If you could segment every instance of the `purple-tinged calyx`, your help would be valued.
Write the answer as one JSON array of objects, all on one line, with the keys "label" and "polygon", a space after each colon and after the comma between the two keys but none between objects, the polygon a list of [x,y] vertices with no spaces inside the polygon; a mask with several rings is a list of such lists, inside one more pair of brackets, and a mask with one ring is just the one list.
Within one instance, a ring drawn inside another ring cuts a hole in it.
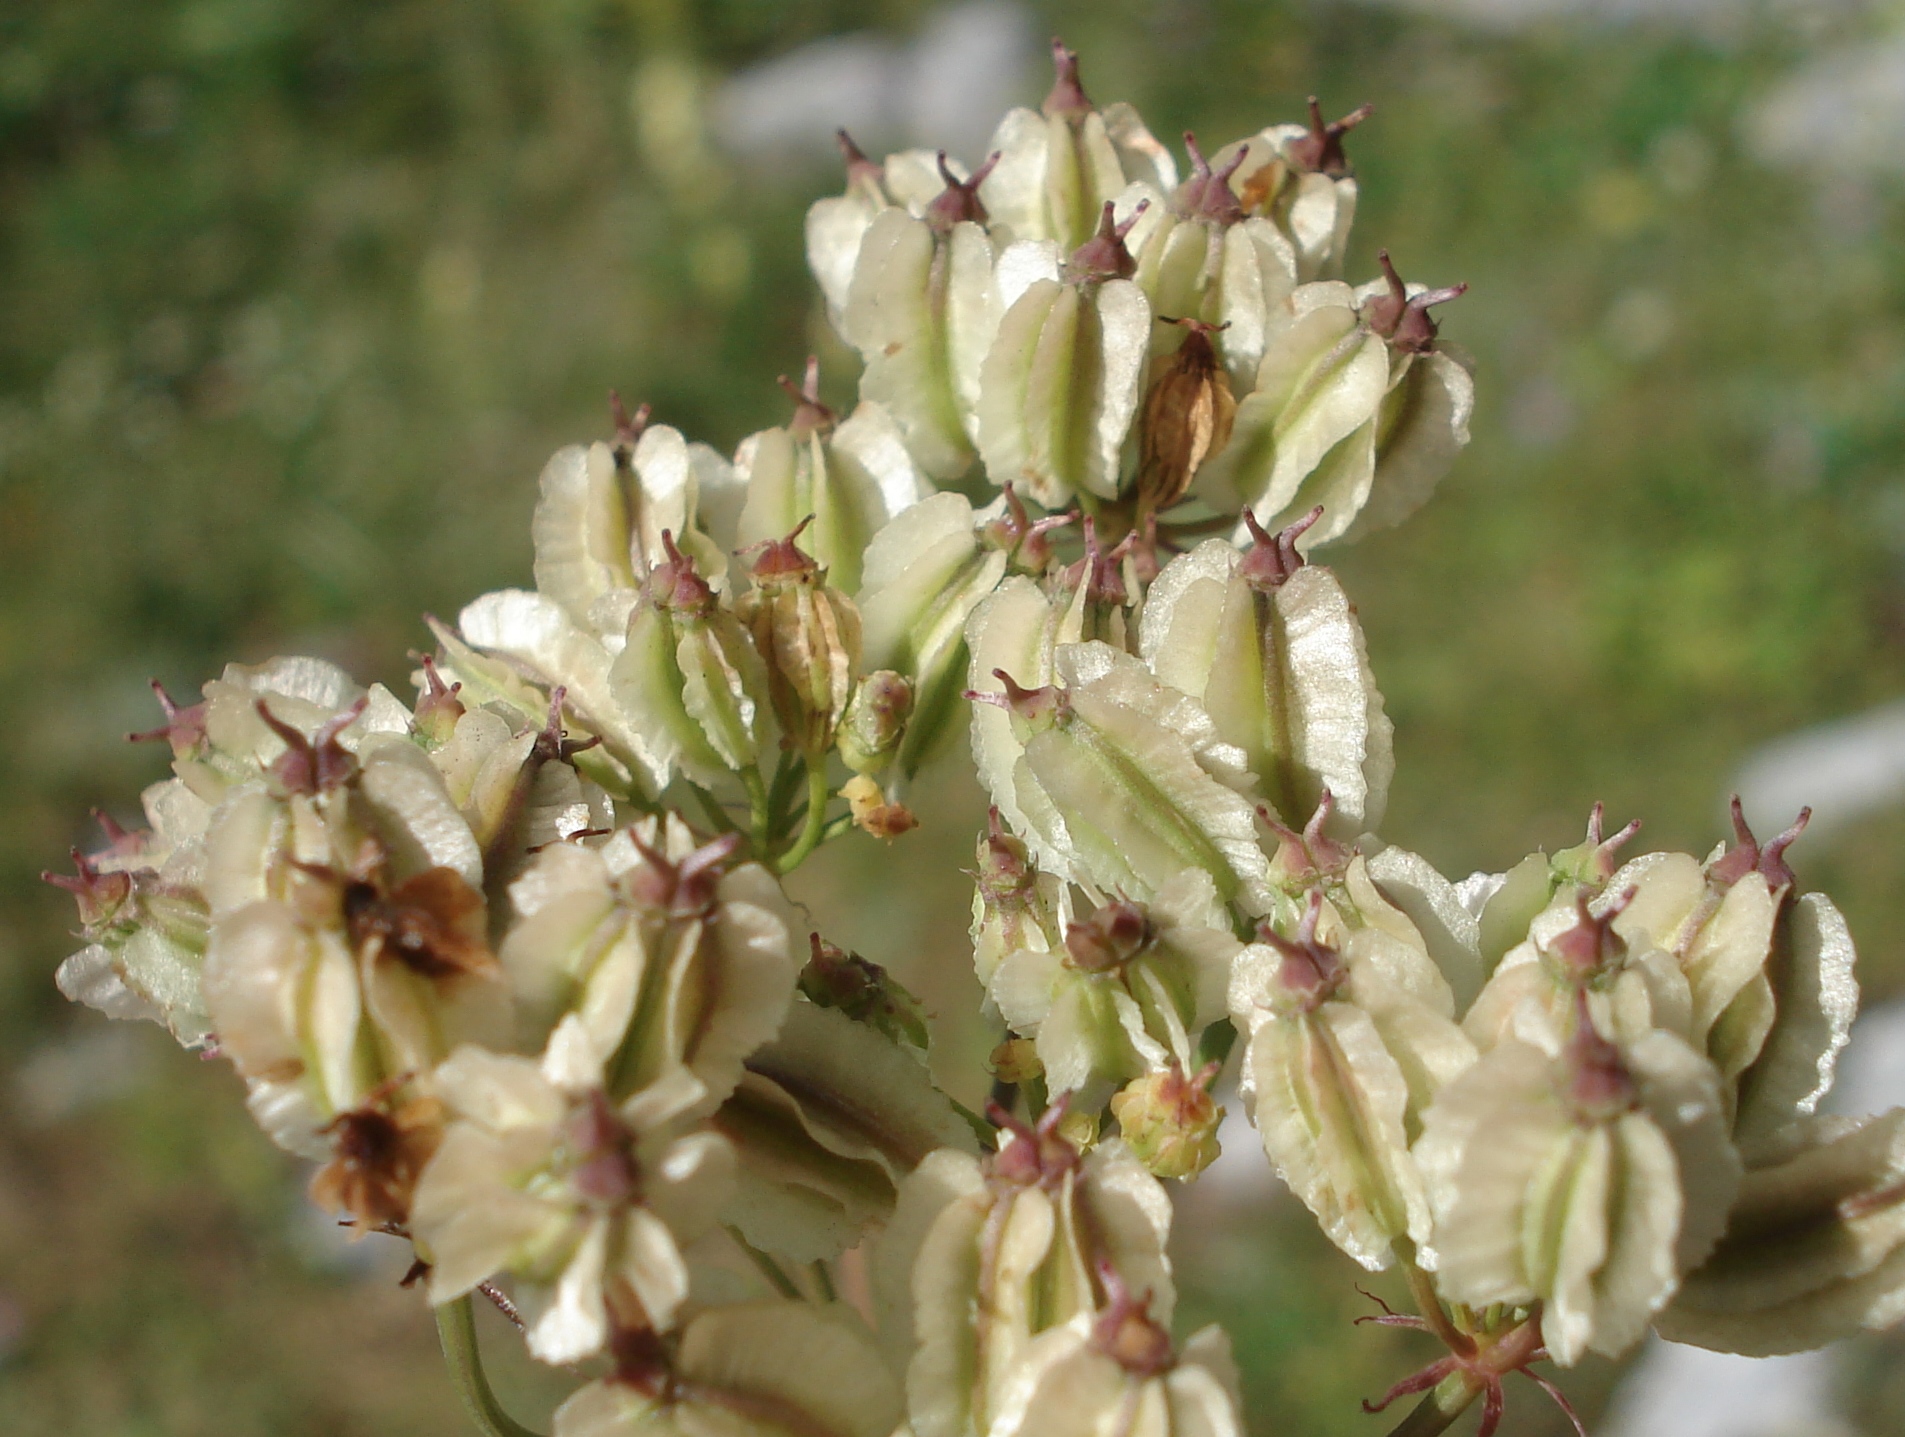
[{"label": "purple-tinged calyx", "polygon": [[466,710],[459,697],[462,685],[446,683],[433,657],[427,654],[418,656],[424,676],[423,690],[413,711],[415,729],[436,744],[447,742]]},{"label": "purple-tinged calyx", "polygon": [[1638,890],[1630,886],[1598,913],[1594,912],[1586,888],[1576,892],[1576,922],[1541,946],[1544,954],[1558,966],[1564,979],[1579,987],[1585,987],[1619,969],[1630,951],[1627,942],[1614,928],[1613,923],[1632,901]]},{"label": "purple-tinged calyx", "polygon": [[1639,1106],[1639,1087],[1616,1045],[1601,1035],[1593,1022],[1586,990],[1576,989],[1573,1031],[1563,1052],[1567,1084],[1565,1096],[1578,1121],[1589,1125],[1607,1122]]},{"label": "purple-tinged calyx", "polygon": [[1365,302],[1362,314],[1371,331],[1386,340],[1393,349],[1411,355],[1434,351],[1439,328],[1429,309],[1462,296],[1469,289],[1466,283],[1440,289],[1426,290],[1411,297],[1385,249],[1379,251],[1378,257],[1388,291]]},{"label": "purple-tinged calyx", "polygon": [[76,900],[80,921],[89,938],[110,925],[133,895],[134,885],[132,875],[126,872],[103,872],[77,846],[69,851],[76,870],[75,876],[45,871],[40,875],[44,882],[68,891]]},{"label": "purple-tinged calyx", "polygon": [[589,1203],[605,1207],[621,1207],[639,1200],[641,1193],[641,1172],[634,1154],[635,1137],[603,1092],[595,1088],[566,1119],[562,1135],[570,1160],[569,1180],[575,1191]]},{"label": "purple-tinged calyx", "polygon": [[1731,814],[1736,842],[1726,853],[1707,867],[1707,877],[1716,887],[1730,887],[1749,873],[1759,872],[1774,892],[1789,888],[1795,883],[1795,874],[1785,860],[1785,852],[1807,827],[1811,816],[1811,808],[1802,808],[1793,824],[1763,846],[1758,842],[1745,819],[1740,798],[1736,793],[1731,800]]},{"label": "purple-tinged calyx", "polygon": [[354,777],[358,769],[354,755],[340,744],[339,735],[364,713],[369,699],[360,697],[353,705],[327,720],[309,739],[300,730],[272,715],[265,699],[260,698],[254,707],[264,723],[286,744],[285,750],[272,764],[269,771],[284,793],[311,796],[341,787]]},{"label": "purple-tinged calyx", "polygon": [[1329,788],[1323,787],[1315,810],[1300,832],[1289,827],[1267,805],[1258,805],[1257,815],[1280,844],[1273,863],[1289,881],[1310,887],[1325,879],[1340,879],[1356,853],[1355,847],[1326,836],[1324,830],[1334,810],[1334,800]]},{"label": "purple-tinged calyx", "polygon": [[1021,686],[1002,668],[992,671],[1002,685],[1002,692],[966,691],[965,696],[970,701],[990,704],[1003,710],[1015,721],[1014,727],[1024,726],[1028,734],[1036,734],[1069,721],[1071,711],[1069,697],[1063,689],[1051,686],[1028,688]]},{"label": "purple-tinged calyx", "polygon": [[205,726],[206,703],[202,701],[183,707],[175,702],[157,678],[148,681],[165,715],[166,723],[155,729],[127,734],[128,742],[167,741],[178,758],[192,757],[201,752],[208,742]]},{"label": "purple-tinged calyx", "polygon": [[633,452],[648,424],[652,413],[652,406],[644,401],[631,415],[618,392],[611,389],[609,399],[614,434],[613,447],[618,463],[626,466],[632,458]]},{"label": "purple-tinged calyx", "polygon": [[1075,516],[1071,511],[1050,515],[1034,521],[1014,486],[1008,482],[1004,487],[1005,513],[989,521],[981,528],[980,537],[985,544],[1006,554],[1015,569],[1035,575],[1043,575],[1054,557],[1054,549],[1049,537],[1051,533],[1074,522]]},{"label": "purple-tinged calyx", "polygon": [[1373,114],[1373,107],[1365,104],[1334,122],[1325,123],[1318,97],[1312,96],[1308,99],[1309,133],[1289,144],[1285,152],[1292,167],[1305,172],[1323,174],[1333,179],[1344,178],[1352,173],[1343,146],[1344,136]]},{"label": "purple-tinged calyx", "polygon": [[1106,201],[1102,207],[1099,225],[1093,237],[1073,251],[1062,267],[1062,277],[1068,284],[1091,285],[1114,279],[1130,279],[1137,271],[1137,263],[1123,241],[1148,207],[1148,201],[1140,202],[1123,222],[1115,221],[1113,201]]},{"label": "purple-tinged calyx", "polygon": [[1143,953],[1156,939],[1155,927],[1143,905],[1120,899],[1100,907],[1087,920],[1067,926],[1064,942],[1070,965],[1084,972],[1101,973],[1115,971]]},{"label": "purple-tinged calyx", "polygon": [[945,188],[925,208],[923,218],[936,233],[945,234],[958,224],[969,222],[984,226],[989,222],[989,213],[978,192],[1002,156],[995,150],[966,180],[960,180],[950,167],[946,151],[937,152],[937,166]]},{"label": "purple-tinged calyx", "polygon": [[1077,53],[1067,48],[1059,37],[1054,37],[1051,46],[1055,70],[1054,83],[1041,105],[1041,113],[1048,118],[1062,118],[1075,123],[1092,113],[1095,107],[1082,87]]},{"label": "purple-tinged calyx", "polygon": [[1010,1113],[996,1102],[988,1104],[986,1116],[1001,1132],[1001,1138],[1011,1137],[984,1161],[988,1177],[1011,1186],[1040,1187],[1052,1192],[1062,1185],[1065,1178],[1078,1170],[1082,1158],[1078,1148],[1060,1133],[1059,1128],[1068,1108],[1069,1094],[1057,1098],[1031,1126]]},{"label": "purple-tinged calyx", "polygon": [[647,594],[657,608],[691,618],[702,618],[712,612],[716,605],[713,589],[698,573],[693,559],[680,551],[670,530],[664,530],[661,537],[666,558],[650,570],[646,583]]},{"label": "purple-tinged calyx", "polygon": [[1130,602],[1123,574],[1123,561],[1135,541],[1130,534],[1115,547],[1107,551],[1100,545],[1093,517],[1085,516],[1083,520],[1086,551],[1083,557],[1063,571],[1061,579],[1065,586],[1075,592],[1081,585],[1085,588],[1087,602],[1122,606]]},{"label": "purple-tinged calyx", "polygon": [[1238,573],[1251,588],[1266,593],[1279,589],[1305,565],[1306,560],[1297,548],[1297,540],[1322,517],[1324,506],[1318,505],[1301,518],[1274,535],[1265,529],[1250,509],[1245,509],[1242,517],[1253,541],[1252,548],[1241,557]]},{"label": "purple-tinged calyx", "polygon": [[1286,993],[1298,999],[1305,1008],[1312,1008],[1331,997],[1348,972],[1336,948],[1316,936],[1323,903],[1323,894],[1320,888],[1312,888],[1294,937],[1286,939],[1269,920],[1262,921],[1257,928],[1258,940],[1274,949],[1281,958],[1277,978],[1278,986]]},{"label": "purple-tinged calyx", "polygon": [[810,355],[807,360],[802,384],[797,386],[787,375],[777,376],[777,383],[795,403],[795,412],[786,427],[794,440],[801,443],[817,435],[823,436],[831,432],[837,422],[837,414],[819,400],[819,363],[817,355]]},{"label": "purple-tinged calyx", "polygon": [[609,1341],[613,1370],[605,1380],[637,1391],[649,1399],[670,1405],[677,1399],[669,1343],[646,1322],[623,1323],[617,1319],[612,1326]]},{"label": "purple-tinged calyx", "polygon": [[979,842],[978,867],[972,874],[984,902],[995,907],[1024,907],[1036,892],[1037,872],[1025,843],[1005,829],[999,809],[995,805],[988,808],[987,833]]},{"label": "purple-tinged calyx", "polygon": [[1107,1301],[1092,1325],[1091,1346],[1137,1378],[1146,1379],[1159,1376],[1175,1367],[1176,1360],[1169,1331],[1150,1317],[1151,1292],[1136,1298],[1108,1259],[1098,1262],[1098,1277]]},{"label": "purple-tinged calyx", "polygon": [[99,825],[106,839],[106,847],[95,856],[124,860],[140,859],[143,855],[152,834],[144,830],[127,830],[103,809],[92,808],[90,814]]},{"label": "purple-tinged calyx", "polygon": [[688,920],[708,917],[716,906],[719,885],[730,869],[744,841],[737,833],[724,834],[695,850],[677,863],[643,841],[632,829],[629,835],[645,863],[628,873],[621,882],[638,904],[664,912],[671,919]]},{"label": "purple-tinged calyx", "polygon": [[568,761],[578,754],[598,746],[602,741],[598,735],[579,741],[567,738],[562,723],[562,712],[566,699],[567,689],[563,686],[557,686],[551,691],[549,709],[544,728],[535,740],[531,753],[538,762]]},{"label": "purple-tinged calyx", "polygon": [[755,581],[765,587],[774,587],[791,583],[816,583],[820,578],[823,570],[817,560],[800,548],[797,542],[799,536],[815,519],[810,513],[783,538],[762,541],[738,551],[740,556],[753,556],[750,561],[750,572]]},{"label": "purple-tinged calyx", "polygon": [[836,144],[840,151],[846,172],[847,187],[870,186],[883,196],[884,167],[863,152],[844,127],[835,131]]},{"label": "purple-tinged calyx", "polygon": [[1240,145],[1220,170],[1214,171],[1200,149],[1193,133],[1186,130],[1184,140],[1192,161],[1193,174],[1179,185],[1171,199],[1172,210],[1181,218],[1226,226],[1235,224],[1246,218],[1246,210],[1229,182],[1249,152],[1247,146]]}]

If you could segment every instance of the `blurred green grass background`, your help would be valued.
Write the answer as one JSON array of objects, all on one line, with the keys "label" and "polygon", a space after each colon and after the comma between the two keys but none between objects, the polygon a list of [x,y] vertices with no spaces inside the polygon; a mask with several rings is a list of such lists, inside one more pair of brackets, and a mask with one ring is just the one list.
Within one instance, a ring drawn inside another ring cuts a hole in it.
[{"label": "blurred green grass background", "polygon": [[[17,0],[0,10],[0,943],[0,1429],[9,1434],[447,1434],[463,1431],[419,1300],[396,1289],[394,1254],[342,1254],[301,1211],[300,1176],[251,1129],[230,1074],[62,1003],[50,975],[70,946],[71,906],[33,877],[91,836],[89,806],[130,818],[161,757],[119,737],[153,721],[148,676],[187,693],[225,661],[309,650],[398,685],[431,613],[527,578],[534,474],[557,444],[604,433],[609,386],[721,448],[782,415],[773,377],[827,341],[800,253],[800,214],[838,181],[829,166],[753,168],[721,156],[700,124],[701,100],[726,74],[830,33],[916,31],[928,7],[904,0]],[[1332,113],[1377,104],[1352,146],[1364,186],[1350,277],[1387,245],[1410,277],[1473,284],[1444,327],[1479,363],[1475,441],[1432,505],[1404,528],[1332,557],[1358,602],[1399,739],[1388,833],[1457,876],[1573,839],[1595,798],[1658,844],[1706,849],[1719,835],[1726,780],[1756,742],[1905,695],[1905,259],[1897,185],[1826,174],[1837,136],[1817,135],[1818,172],[1767,169],[1741,149],[1740,116],[1810,51],[1889,32],[1885,7],[1755,7],[1720,40],[1679,29],[1556,22],[1500,33],[1336,0],[1054,0],[1028,9],[1082,52],[1093,95],[1137,101],[1161,137],[1189,127],[1218,141],[1299,114],[1313,91]],[[1206,1202],[1183,1246],[1188,1314],[1224,1317],[1239,1341],[1256,1431],[1333,1437],[1386,1431],[1356,1406],[1431,1354],[1410,1338],[1352,1327],[1355,1275],[1287,1204]],[[887,857],[857,837],[825,855],[805,884],[863,952],[900,968],[969,1049],[975,991],[961,947],[973,797],[950,775],[870,897],[856,880]],[[1835,892],[1861,941],[1869,993],[1905,988],[1904,813],[1800,847],[1803,880]],[[1905,1424],[1887,1344],[1850,1366],[1849,1411],[1875,1437]],[[544,1411],[555,1386],[506,1357],[501,1381],[526,1412]],[[1527,1437],[1567,1430],[1528,1388],[1504,1430]],[[1563,1382],[1592,1413],[1617,1374],[1591,1362]]]}]

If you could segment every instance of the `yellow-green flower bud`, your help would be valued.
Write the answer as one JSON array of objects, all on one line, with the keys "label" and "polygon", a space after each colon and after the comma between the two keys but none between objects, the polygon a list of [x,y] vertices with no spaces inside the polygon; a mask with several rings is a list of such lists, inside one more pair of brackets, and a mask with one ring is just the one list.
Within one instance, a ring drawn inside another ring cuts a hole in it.
[{"label": "yellow-green flower bud", "polygon": [[914,688],[905,677],[887,668],[868,673],[858,684],[843,714],[836,741],[842,760],[856,773],[876,777],[889,770],[897,756],[913,710]]},{"label": "yellow-green flower bud", "polygon": [[1226,1110],[1214,1103],[1208,1090],[1220,1067],[1213,1062],[1189,1076],[1175,1060],[1168,1067],[1133,1080],[1110,1100],[1111,1114],[1120,1124],[1120,1135],[1139,1161],[1158,1178],[1194,1179],[1219,1156],[1218,1128]]}]

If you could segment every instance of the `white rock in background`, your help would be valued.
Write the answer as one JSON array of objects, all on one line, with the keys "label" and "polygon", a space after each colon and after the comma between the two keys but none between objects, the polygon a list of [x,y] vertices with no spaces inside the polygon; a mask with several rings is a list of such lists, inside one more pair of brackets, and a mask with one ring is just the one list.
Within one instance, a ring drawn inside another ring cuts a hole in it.
[{"label": "white rock in background", "polygon": [[1838,1360],[1833,1348],[1778,1358],[1752,1359],[1651,1339],[1596,1430],[1598,1437],[1855,1437],[1854,1428],[1833,1413],[1831,1394]]},{"label": "white rock in background", "polygon": [[1861,715],[1807,729],[1767,743],[1750,755],[1734,782],[1749,822],[1757,832],[1772,834],[1786,827],[1803,805],[1814,809],[1807,840],[1812,843],[1836,828],[1905,800],[1905,702],[1894,702]]},{"label": "white rock in background", "polygon": [[809,162],[836,157],[834,133],[844,126],[869,154],[909,144],[945,149],[972,164],[979,161],[998,114],[1026,98],[1035,85],[1036,37],[1028,10],[1012,0],[970,0],[931,11],[915,42],[906,46],[871,31],[821,39],[731,76],[714,94],[711,126],[721,145],[739,157],[758,163]]},{"label": "white rock in background", "polygon": [[1727,38],[1760,16],[1807,15],[1816,20],[1832,13],[1870,8],[1871,0],[1358,0],[1362,3],[1426,13],[1494,30],[1513,31],[1558,21],[1576,21],[1593,24],[1651,24],[1685,30],[1715,38]]},{"label": "white rock in background", "polygon": [[1905,172],[1905,35],[1826,53],[1804,64],[1746,112],[1740,128],[1749,149],[1764,162],[1814,172],[1822,170],[1844,174],[1896,175]]},{"label": "white rock in background", "polygon": [[1905,1105],[1905,1001],[1895,1001],[1863,1011],[1853,1025],[1848,1043],[1837,1062],[1835,1085],[1825,1100],[1824,1111],[1848,1117],[1876,1115]]}]

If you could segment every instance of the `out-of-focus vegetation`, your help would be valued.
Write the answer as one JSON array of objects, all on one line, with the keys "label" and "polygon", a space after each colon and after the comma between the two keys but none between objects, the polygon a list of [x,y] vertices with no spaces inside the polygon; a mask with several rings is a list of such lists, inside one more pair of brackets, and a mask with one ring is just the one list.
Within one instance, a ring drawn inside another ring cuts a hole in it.
[{"label": "out-of-focus vegetation", "polygon": [[[153,721],[148,675],[188,692],[227,659],[313,650],[397,684],[430,612],[527,577],[533,476],[556,444],[604,431],[609,386],[724,448],[782,412],[772,378],[825,340],[800,255],[800,213],[834,173],[752,169],[713,150],[698,117],[723,74],[830,32],[918,24],[918,0],[16,0],[0,12],[0,915],[0,1428],[11,1434],[447,1434],[462,1430],[419,1299],[394,1287],[400,1260],[340,1252],[300,1210],[299,1175],[249,1126],[228,1073],[61,1003],[51,986],[71,907],[32,877],[90,834],[89,805],[127,816],[161,759],[118,738]],[[1411,277],[1474,284],[1444,328],[1480,365],[1476,440],[1432,506],[1403,528],[1333,558],[1359,603],[1398,735],[1399,772],[1387,831],[1457,875],[1573,838],[1594,798],[1665,845],[1710,845],[1727,776],[1756,741],[1905,694],[1905,257],[1894,191],[1759,167],[1736,142],[1740,113],[1813,47],[1880,25],[1855,7],[1809,31],[1788,7],[1718,43],[1664,30],[1557,24],[1494,36],[1345,2],[1066,0],[1033,11],[1083,52],[1094,95],[1138,101],[1160,135],[1188,127],[1215,141],[1297,114],[1313,90],[1333,113],[1376,102],[1353,147],[1365,183],[1351,277],[1385,244]],[[1355,1407],[1428,1355],[1408,1338],[1351,1327],[1354,1276],[1293,1207],[1205,1198],[1184,1252],[1193,1309],[1233,1325],[1260,1431],[1322,1437],[1382,1430]],[[961,892],[893,879],[961,863],[977,808],[950,778],[842,936],[901,971],[976,1044]],[[1905,985],[1904,815],[1799,850],[1803,877],[1842,899],[1879,994]],[[836,894],[877,855],[857,837],[822,859],[811,891]],[[1855,1408],[1873,1433],[1897,1429],[1879,1360]],[[1564,1430],[1528,1391],[1510,1416],[1516,1434]],[[505,1361],[507,1394],[532,1412],[550,1384]],[[1590,1410],[1614,1381],[1605,1363],[1565,1379]]]}]

